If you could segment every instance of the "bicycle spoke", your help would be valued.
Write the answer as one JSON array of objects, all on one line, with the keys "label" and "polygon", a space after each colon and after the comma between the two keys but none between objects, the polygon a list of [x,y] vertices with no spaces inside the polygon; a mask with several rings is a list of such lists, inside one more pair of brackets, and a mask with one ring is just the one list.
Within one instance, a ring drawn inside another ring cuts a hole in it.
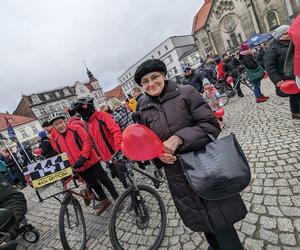
[{"label": "bicycle spoke", "polygon": [[66,208],[65,210],[64,217],[64,229],[66,240],[68,243],[71,249],[80,249],[80,247],[77,243],[77,246],[76,244],[81,237],[82,241],[84,240],[83,238],[84,232],[83,225],[77,210],[76,205],[73,205],[71,201]]},{"label": "bicycle spoke", "polygon": [[140,190],[140,194],[145,205],[146,209],[148,213],[148,219],[144,221],[141,221],[141,217],[137,216],[135,209],[131,209],[128,211],[132,203],[132,199],[130,195],[126,197],[123,203],[124,208],[118,212],[116,216],[115,227],[116,234],[120,244],[124,249],[148,249],[156,241],[156,237],[160,234],[162,219],[162,215],[158,200],[151,194],[145,191]]}]

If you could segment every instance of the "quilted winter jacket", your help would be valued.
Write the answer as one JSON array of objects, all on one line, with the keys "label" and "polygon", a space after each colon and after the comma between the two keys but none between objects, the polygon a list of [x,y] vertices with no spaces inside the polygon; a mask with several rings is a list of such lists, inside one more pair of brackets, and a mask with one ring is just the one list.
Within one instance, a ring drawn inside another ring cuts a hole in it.
[{"label": "quilted winter jacket", "polygon": [[76,172],[83,172],[97,163],[100,159],[93,148],[93,144],[91,139],[88,133],[81,126],[77,126],[67,125],[67,130],[64,134],[56,133],[54,137],[51,138],[51,142],[52,146],[56,152],[61,153],[65,152],[67,154],[70,164],[73,165],[79,160],[80,156],[86,159],[85,163],[78,169],[73,170]]},{"label": "quilted winter jacket", "polygon": [[[171,135],[177,135],[183,139],[183,145],[179,147],[176,153],[190,152],[200,150],[210,142],[207,133],[211,134],[216,138],[220,132],[220,128],[218,122],[211,109],[203,99],[199,92],[193,87],[188,85],[184,86],[179,86],[173,82],[167,80],[164,94],[157,98],[146,96],[142,103],[140,116],[142,123],[153,130],[160,138],[163,141],[167,140]],[[186,179],[178,161],[171,165],[165,164],[158,160],[154,160],[156,165],[164,166],[165,171],[170,191],[176,207],[184,224],[192,230],[198,232],[213,232],[221,230],[244,218],[247,212],[240,195],[235,195],[229,198],[217,201],[210,201],[200,198],[193,190]]]},{"label": "quilted winter jacket", "polygon": [[[106,112],[96,111],[89,119],[86,123],[89,133],[92,137],[96,145],[101,157],[104,161],[108,161],[115,152],[121,150],[122,134],[121,130],[119,126],[114,120],[112,116]],[[102,127],[105,137],[107,140],[106,142],[102,135],[100,127]]]}]

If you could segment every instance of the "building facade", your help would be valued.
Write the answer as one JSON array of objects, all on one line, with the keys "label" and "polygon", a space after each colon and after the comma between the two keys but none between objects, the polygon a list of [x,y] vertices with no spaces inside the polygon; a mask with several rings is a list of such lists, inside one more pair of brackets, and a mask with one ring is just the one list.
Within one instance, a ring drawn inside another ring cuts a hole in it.
[{"label": "building facade", "polygon": [[89,79],[89,82],[83,83],[82,83],[78,81],[75,83],[75,91],[76,95],[78,98],[85,97],[90,97],[94,98],[94,104],[96,108],[100,108],[102,105],[107,104],[107,101],[105,96],[103,90],[98,81],[89,70],[90,69],[86,68]]},{"label": "building facade", "polygon": [[195,47],[193,48],[182,55],[179,59],[180,63],[182,66],[187,65],[194,69],[197,69],[201,64],[202,59],[200,55],[200,52],[197,46],[193,46]]},{"label": "building facade", "polygon": [[68,86],[61,88],[28,95],[22,95],[21,100],[13,114],[23,116],[27,116],[38,119],[41,123],[47,120],[50,115],[55,112],[59,112],[63,113],[66,108],[70,108],[72,103],[78,98],[83,97],[93,97],[96,108],[99,108],[101,105],[106,104],[106,98],[101,87],[100,86],[97,79],[93,76],[91,72],[87,68],[87,72],[89,79],[89,81],[85,83],[82,83],[78,81],[72,86]]},{"label": "building facade", "polygon": [[192,30],[197,45],[198,45],[201,57],[205,59],[210,55],[222,54],[228,51],[233,51],[237,49],[241,43],[245,42],[252,36],[257,33],[263,33],[270,32],[283,24],[289,24],[292,19],[300,12],[300,0],[206,0],[194,18]]},{"label": "building facade", "polygon": [[149,59],[158,59],[163,60],[167,67],[167,76],[169,79],[176,78],[183,74],[181,65],[179,59],[183,54],[192,49],[195,45],[194,39],[192,35],[185,35],[183,36],[174,36],[169,38],[163,42],[133,65],[121,75],[118,79],[119,84],[122,86],[123,91],[126,95],[130,94],[132,90],[136,85],[134,79],[134,75],[137,67],[145,61]]},{"label": "building facade", "polygon": [[[27,142],[37,141],[38,133],[38,132],[42,131],[42,128],[38,120],[32,117],[27,117],[5,113],[0,113],[0,132],[4,137],[8,139],[9,140],[5,140],[6,144],[10,147],[16,147],[16,143],[10,140],[8,135],[7,128],[7,124],[5,119],[6,117],[13,128],[20,143]],[[0,140],[0,147],[4,147],[4,143],[3,140]]]},{"label": "building facade", "polygon": [[64,112],[65,108],[69,108],[72,102],[76,100],[75,87],[63,87],[65,88],[56,89],[28,95],[23,95],[19,104],[13,114],[16,115],[27,116],[32,117],[38,119],[41,123],[47,120],[50,115],[55,112]]}]

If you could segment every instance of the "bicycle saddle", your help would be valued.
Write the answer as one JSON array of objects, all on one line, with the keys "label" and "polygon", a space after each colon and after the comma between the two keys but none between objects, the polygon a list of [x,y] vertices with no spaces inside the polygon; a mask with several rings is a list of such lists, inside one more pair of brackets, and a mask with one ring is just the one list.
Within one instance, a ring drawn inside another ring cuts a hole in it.
[{"label": "bicycle saddle", "polygon": [[5,208],[0,208],[0,232],[6,232],[16,223],[16,219],[13,213],[9,210]]}]

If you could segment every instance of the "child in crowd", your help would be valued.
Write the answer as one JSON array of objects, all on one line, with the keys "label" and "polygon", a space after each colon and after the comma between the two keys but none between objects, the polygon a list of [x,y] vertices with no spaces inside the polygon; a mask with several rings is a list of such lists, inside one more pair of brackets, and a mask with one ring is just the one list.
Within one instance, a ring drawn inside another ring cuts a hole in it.
[{"label": "child in crowd", "polygon": [[[203,84],[204,91],[203,96],[204,100],[206,100],[214,112],[224,105],[223,104],[222,99],[220,94],[215,87],[211,84],[207,78],[204,78],[202,82]],[[225,128],[225,123],[222,117],[220,118],[218,118],[221,129]]]}]

